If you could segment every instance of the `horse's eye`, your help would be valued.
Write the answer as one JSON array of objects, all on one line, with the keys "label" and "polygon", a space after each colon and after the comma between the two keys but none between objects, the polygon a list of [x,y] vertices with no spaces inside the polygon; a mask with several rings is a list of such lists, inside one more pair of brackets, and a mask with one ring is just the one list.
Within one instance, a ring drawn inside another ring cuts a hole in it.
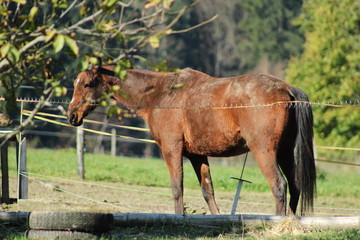
[{"label": "horse's eye", "polygon": [[94,85],[92,83],[88,83],[84,85],[84,88],[90,87],[90,88]]}]

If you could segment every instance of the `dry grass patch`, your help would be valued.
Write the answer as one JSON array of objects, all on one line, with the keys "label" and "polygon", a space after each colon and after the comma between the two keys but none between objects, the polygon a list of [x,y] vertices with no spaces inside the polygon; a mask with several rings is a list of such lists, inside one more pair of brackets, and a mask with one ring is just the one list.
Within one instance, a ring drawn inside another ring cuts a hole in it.
[{"label": "dry grass patch", "polygon": [[277,224],[269,226],[265,226],[265,227],[266,228],[261,231],[257,230],[251,231],[248,232],[247,235],[255,238],[262,238],[260,239],[267,238],[274,238],[279,237],[285,234],[291,235],[293,236],[305,234],[313,232],[315,229],[312,228],[307,226],[302,225],[296,216],[291,216],[289,217],[285,217],[280,220]]}]

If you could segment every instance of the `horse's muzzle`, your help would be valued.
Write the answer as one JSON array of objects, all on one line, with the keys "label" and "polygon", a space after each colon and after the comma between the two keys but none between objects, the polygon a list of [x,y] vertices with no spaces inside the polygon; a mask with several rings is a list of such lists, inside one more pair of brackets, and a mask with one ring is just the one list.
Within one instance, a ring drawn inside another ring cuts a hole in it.
[{"label": "horse's muzzle", "polygon": [[79,119],[78,114],[74,113],[70,113],[69,115],[68,113],[68,120],[70,124],[74,126],[78,126],[82,125],[83,121],[82,119]]}]

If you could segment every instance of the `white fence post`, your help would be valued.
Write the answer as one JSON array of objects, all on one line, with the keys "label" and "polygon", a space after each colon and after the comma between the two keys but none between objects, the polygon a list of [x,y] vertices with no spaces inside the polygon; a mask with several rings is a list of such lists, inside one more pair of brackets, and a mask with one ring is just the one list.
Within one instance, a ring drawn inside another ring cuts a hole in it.
[{"label": "white fence post", "polygon": [[19,153],[19,157],[18,155],[19,161],[18,172],[19,176],[18,181],[18,199],[28,199],[28,182],[27,163],[27,155],[26,150],[27,152],[27,142],[25,136],[23,139],[19,139],[20,148]]},{"label": "white fence post", "polygon": [[85,179],[85,175],[84,160],[84,134],[83,127],[82,125],[78,127],[77,128],[77,148],[78,166],[78,175],[81,179]]},{"label": "white fence post", "polygon": [[116,130],[117,129],[113,128],[111,130],[111,156],[114,157],[116,156]]}]

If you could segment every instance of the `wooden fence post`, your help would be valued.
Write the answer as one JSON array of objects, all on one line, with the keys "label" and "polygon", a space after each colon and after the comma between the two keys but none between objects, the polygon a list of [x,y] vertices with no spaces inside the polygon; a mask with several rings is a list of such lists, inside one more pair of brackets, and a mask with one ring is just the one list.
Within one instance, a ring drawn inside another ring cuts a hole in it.
[{"label": "wooden fence post", "polygon": [[77,148],[78,166],[78,175],[81,179],[85,179],[85,175],[84,160],[84,134],[83,127],[82,125],[78,127],[77,128]]},{"label": "wooden fence post", "polygon": [[117,129],[113,128],[111,130],[111,156],[114,157],[116,156],[116,130]]},{"label": "wooden fence post", "polygon": [[10,203],[9,192],[9,186],[8,167],[8,142],[5,142],[1,148],[1,165],[2,183],[1,202],[4,203]]}]

